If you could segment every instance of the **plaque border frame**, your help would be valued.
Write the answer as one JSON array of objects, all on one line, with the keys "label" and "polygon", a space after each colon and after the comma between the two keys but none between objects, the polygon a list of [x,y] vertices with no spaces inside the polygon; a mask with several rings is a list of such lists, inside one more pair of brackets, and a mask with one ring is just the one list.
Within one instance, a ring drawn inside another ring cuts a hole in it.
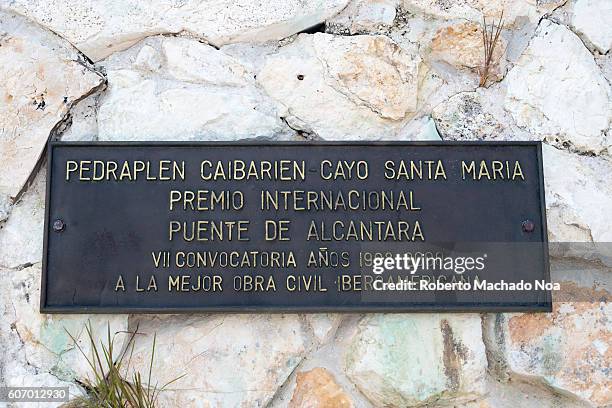
[{"label": "plaque border frame", "polygon": [[39,313],[48,314],[183,314],[226,313],[236,314],[243,313],[296,313],[300,314],[321,313],[486,313],[513,312],[552,312],[552,291],[545,291],[545,301],[537,304],[532,303],[507,305],[501,304],[492,305],[488,304],[477,305],[466,308],[457,307],[450,308],[444,305],[430,305],[426,307],[389,306],[381,307],[355,306],[343,306],[281,307],[273,306],[233,307],[229,306],[197,307],[152,307],[142,308],[138,307],[46,306],[46,297],[48,245],[50,223],[50,200],[51,172],[54,148],[59,146],[86,147],[106,146],[129,147],[145,147],[164,146],[171,147],[242,146],[371,146],[421,146],[440,147],[463,146],[528,146],[536,148],[537,166],[539,173],[538,179],[542,236],[544,249],[544,278],[550,283],[550,263],[546,210],[542,141],[357,141],[276,141],[265,139],[250,139],[234,141],[49,141],[41,155],[46,161],[45,213],[43,251],[41,270],[40,303]]}]

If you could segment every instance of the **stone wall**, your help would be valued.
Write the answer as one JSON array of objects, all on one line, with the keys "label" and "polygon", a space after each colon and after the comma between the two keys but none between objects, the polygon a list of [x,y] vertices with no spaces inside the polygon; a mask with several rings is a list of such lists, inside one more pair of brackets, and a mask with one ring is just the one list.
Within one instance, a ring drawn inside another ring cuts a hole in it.
[{"label": "stone wall", "polygon": [[[612,259],[562,247],[552,255],[552,274],[570,296],[556,300],[552,314],[408,314],[208,315],[155,316],[129,315],[42,315],[38,313],[43,228],[45,175],[39,158],[48,140],[229,140],[261,138],[283,140],[543,140],[550,241],[563,242],[612,242],[612,89],[612,2],[608,0],[179,0],[0,0],[0,381],[0,385],[66,385],[81,393],[78,381],[88,375],[88,367],[64,329],[69,329],[87,350],[84,325],[91,320],[95,335],[102,337],[109,322],[113,331],[140,329],[143,333],[134,356],[135,368],[145,370],[153,333],[157,333],[158,358],[152,376],[160,383],[184,373],[188,374],[162,395],[163,406],[204,407],[579,407],[612,405],[612,343],[609,297]],[[496,21],[503,11],[504,26],[486,86],[478,86],[483,63],[482,20]]]}]

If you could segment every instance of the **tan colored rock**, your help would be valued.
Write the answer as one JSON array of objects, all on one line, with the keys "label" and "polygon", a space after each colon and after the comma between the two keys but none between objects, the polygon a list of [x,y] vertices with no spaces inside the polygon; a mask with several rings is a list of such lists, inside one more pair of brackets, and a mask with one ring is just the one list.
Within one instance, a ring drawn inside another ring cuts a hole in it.
[{"label": "tan colored rock", "polygon": [[267,93],[287,107],[287,120],[293,128],[315,133],[325,139],[379,139],[397,131],[400,121],[416,110],[418,87],[419,56],[404,51],[389,38],[382,36],[354,36],[348,37],[317,33],[313,35],[300,35],[295,41],[268,58],[257,78]]},{"label": "tan colored rock", "polygon": [[[510,381],[506,382],[490,377],[488,380],[487,395],[484,400],[478,400],[461,405],[460,408],[572,408],[592,408],[592,406],[584,401],[579,401],[573,394],[556,392],[549,387],[533,380],[533,378],[514,378]],[[453,408],[459,408],[459,406],[453,406]]]},{"label": "tan colored rock", "polygon": [[[404,118],[408,112],[416,111],[417,80],[419,60],[403,52],[401,48],[384,36],[369,37],[365,36],[346,41],[338,37],[319,35],[315,39],[315,47],[319,56],[325,60],[328,75],[339,83],[334,89],[343,93],[355,104],[366,106],[384,118],[396,120]],[[333,58],[334,52],[339,54]]]},{"label": "tan colored rock", "polygon": [[[464,22],[442,28],[437,31],[432,41],[430,57],[433,61],[441,61],[449,64],[458,69],[467,69],[478,74],[484,69],[483,36],[481,25],[470,22]],[[488,77],[489,81],[501,79],[505,64],[504,53],[507,45],[501,36],[495,47]]]},{"label": "tan colored rock", "polygon": [[71,45],[54,34],[37,26],[20,16],[0,11],[0,196],[15,197],[24,185],[41,154],[52,130],[66,115],[72,104],[90,93],[103,83],[103,77],[92,69]]},{"label": "tan colored rock", "polygon": [[562,282],[565,291],[571,291],[583,301],[553,303],[553,314],[520,314],[509,317],[507,321],[508,338],[507,343],[508,363],[511,371],[518,374],[541,377],[552,386],[572,393],[598,406],[602,406],[612,403],[612,379],[609,375],[612,359],[612,326],[609,321],[609,317],[612,313],[612,306],[609,302],[611,294],[602,289],[581,287],[572,282]]},{"label": "tan colored rock", "polygon": [[[509,386],[527,382],[542,389],[541,394],[554,392],[560,400],[554,406],[588,407],[609,405],[612,401],[612,379],[609,374],[612,367],[612,324],[609,318],[612,312],[610,301],[612,286],[610,275],[612,269],[603,267],[600,262],[590,262],[573,258],[553,258],[551,260],[551,279],[560,285],[560,289],[552,292],[552,313],[521,313],[486,315],[483,321],[483,329],[490,371],[498,380],[507,381]],[[564,400],[573,404],[560,403]]]},{"label": "tan colored rock", "polygon": [[326,368],[318,367],[305,372],[298,372],[296,378],[296,386],[291,400],[288,406],[290,408],[351,408],[354,406],[350,397],[336,382],[332,374]]}]

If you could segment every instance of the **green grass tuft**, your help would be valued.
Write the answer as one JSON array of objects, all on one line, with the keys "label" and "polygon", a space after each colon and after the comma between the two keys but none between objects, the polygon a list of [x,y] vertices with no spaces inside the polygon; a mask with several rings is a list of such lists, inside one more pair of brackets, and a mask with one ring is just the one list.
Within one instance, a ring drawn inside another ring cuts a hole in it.
[{"label": "green grass tuft", "polygon": [[146,384],[139,372],[134,372],[130,380],[123,378],[122,372],[129,372],[129,368],[134,349],[138,327],[131,333],[126,346],[117,359],[113,360],[115,335],[111,337],[110,324],[107,325],[107,341],[106,346],[102,341],[98,346],[93,337],[91,322],[85,327],[93,355],[88,356],[79,344],[73,335],[66,331],[88,363],[92,370],[93,379],[86,379],[82,383],[88,395],[74,399],[62,407],[67,408],[155,408],[160,393],[172,383],[181,379],[183,375],[172,380],[160,387],[156,384],[151,385],[151,376],[155,354],[156,342],[156,335],[154,335]]}]

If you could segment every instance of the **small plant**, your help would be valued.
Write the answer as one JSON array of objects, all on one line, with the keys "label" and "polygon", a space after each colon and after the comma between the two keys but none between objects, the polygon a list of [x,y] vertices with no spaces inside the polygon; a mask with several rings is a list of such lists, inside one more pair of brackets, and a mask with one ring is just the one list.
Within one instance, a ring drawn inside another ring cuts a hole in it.
[{"label": "small plant", "polygon": [[483,14],[482,30],[484,55],[483,67],[479,70],[480,78],[479,87],[485,87],[489,78],[492,67],[495,63],[493,60],[495,49],[499,42],[500,35],[502,31],[504,21],[503,20],[503,9],[498,22],[498,23],[489,27],[487,24],[486,18]]},{"label": "small plant", "polygon": [[87,379],[82,383],[88,394],[84,397],[80,397],[70,402],[66,407],[107,408],[156,408],[159,393],[172,383],[178,380],[185,375],[178,377],[159,387],[151,384],[151,379],[156,343],[156,336],[154,335],[146,385],[142,380],[140,372],[134,372],[130,382],[124,378],[121,371],[129,372],[129,368],[134,349],[136,336],[138,332],[138,327],[131,333],[126,346],[117,359],[113,358],[115,336],[111,337],[110,324],[107,325],[107,345],[101,342],[99,346],[95,342],[90,322],[85,327],[91,348],[92,356],[88,356],[72,335],[67,330],[68,334],[87,361],[92,370],[94,376],[93,380]]}]

